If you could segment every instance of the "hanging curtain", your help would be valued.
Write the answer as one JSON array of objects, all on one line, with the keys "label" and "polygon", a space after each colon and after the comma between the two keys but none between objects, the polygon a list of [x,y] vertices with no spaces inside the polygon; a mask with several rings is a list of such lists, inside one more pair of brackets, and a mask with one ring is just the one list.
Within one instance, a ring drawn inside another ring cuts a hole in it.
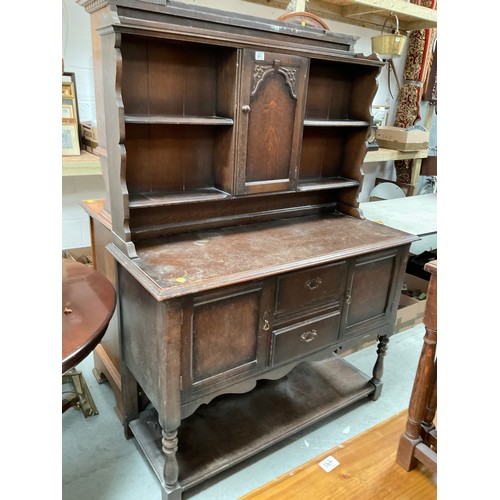
[{"label": "hanging curtain", "polygon": [[[409,47],[403,76],[404,80],[398,95],[396,113],[393,126],[405,128],[413,125],[421,119],[420,112],[420,104],[424,83],[427,79],[432,62],[432,50],[437,34],[437,29],[412,30],[409,39]],[[412,171],[413,160],[398,160],[394,162],[398,182],[410,184]],[[436,10],[437,0],[411,0],[412,3]]]}]

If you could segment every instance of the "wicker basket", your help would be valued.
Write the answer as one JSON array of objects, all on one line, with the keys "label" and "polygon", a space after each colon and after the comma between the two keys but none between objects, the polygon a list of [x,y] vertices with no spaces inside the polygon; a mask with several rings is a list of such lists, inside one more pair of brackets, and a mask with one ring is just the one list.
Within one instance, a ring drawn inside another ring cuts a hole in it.
[{"label": "wicker basket", "polygon": [[399,33],[399,21],[397,15],[391,12],[391,13],[396,19],[396,29],[394,34],[383,34],[386,23],[390,16],[385,21],[380,35],[372,37],[372,49],[381,59],[389,59],[401,56],[403,51],[405,42],[407,37]]}]

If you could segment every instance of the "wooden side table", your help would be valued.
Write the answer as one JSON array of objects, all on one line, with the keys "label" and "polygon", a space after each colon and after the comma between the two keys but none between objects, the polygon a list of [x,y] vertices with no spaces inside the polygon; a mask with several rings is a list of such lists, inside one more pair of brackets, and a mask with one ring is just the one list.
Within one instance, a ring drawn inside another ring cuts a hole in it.
[{"label": "wooden side table", "polygon": [[116,295],[113,286],[103,275],[91,268],[78,262],[62,259],[62,364],[63,384],[70,384],[73,388],[63,397],[62,412],[73,406],[80,407],[85,417],[97,414],[97,409],[84,378],[81,372],[75,368],[77,364],[87,357],[101,340],[107,328],[116,306]]},{"label": "wooden side table", "polygon": [[418,461],[433,471],[437,473],[437,429],[434,424],[434,420],[437,406],[437,359],[436,355],[437,341],[437,259],[428,263],[423,268],[431,274],[428,290],[428,295],[424,317],[425,334],[421,353],[408,410],[408,417],[405,430],[400,439],[396,460],[398,464],[408,471],[416,467]]}]

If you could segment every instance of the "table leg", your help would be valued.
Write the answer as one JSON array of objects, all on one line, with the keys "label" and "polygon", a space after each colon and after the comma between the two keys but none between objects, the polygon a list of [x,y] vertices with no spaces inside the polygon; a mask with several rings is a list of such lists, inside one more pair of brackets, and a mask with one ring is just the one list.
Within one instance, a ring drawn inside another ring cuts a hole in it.
[{"label": "table leg", "polygon": [[62,408],[63,413],[68,409],[73,406],[79,407],[86,418],[95,415],[99,413],[96,406],[87,384],[83,376],[82,372],[74,368],[72,368],[62,375],[62,384],[70,384],[72,390],[63,401]]}]

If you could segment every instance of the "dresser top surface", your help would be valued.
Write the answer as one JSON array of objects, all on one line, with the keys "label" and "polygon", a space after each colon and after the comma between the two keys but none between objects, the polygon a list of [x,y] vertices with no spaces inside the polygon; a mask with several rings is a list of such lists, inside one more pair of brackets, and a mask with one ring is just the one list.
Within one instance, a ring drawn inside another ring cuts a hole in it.
[{"label": "dresser top surface", "polygon": [[230,284],[263,278],[280,273],[317,265],[371,252],[409,244],[419,238],[398,230],[373,222],[339,214],[327,214],[320,216],[295,218],[189,233],[143,241],[136,244],[138,259],[129,259],[112,244],[108,248],[117,260],[159,300],[175,297]]}]

